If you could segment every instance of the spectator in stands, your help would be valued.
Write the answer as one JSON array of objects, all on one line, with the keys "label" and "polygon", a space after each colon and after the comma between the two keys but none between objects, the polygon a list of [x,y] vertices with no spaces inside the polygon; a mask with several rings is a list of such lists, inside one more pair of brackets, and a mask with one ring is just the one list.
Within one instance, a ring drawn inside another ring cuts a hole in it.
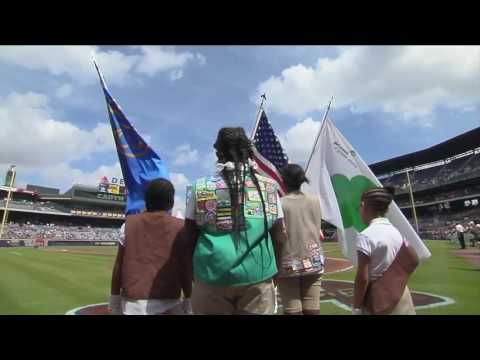
[{"label": "spectator in stands", "polygon": [[[192,288],[192,280],[190,260],[186,253],[186,240],[183,221],[169,214],[174,204],[174,188],[170,181],[163,179],[155,179],[149,185],[145,194],[146,212],[128,216],[125,225],[125,238],[121,240],[113,271],[110,304],[110,308],[113,313],[131,315],[178,314],[191,313],[190,299]],[[185,300],[181,300],[182,290]]]},{"label": "spectator in stands", "polygon": [[[354,287],[354,302],[353,314],[369,314],[368,309],[369,300],[381,301],[392,300],[387,308],[391,308],[388,314],[397,315],[414,315],[415,312],[411,295],[407,285],[404,289],[391,288],[402,282],[388,283],[381,299],[371,299],[376,295],[371,292],[372,284],[377,281],[381,281],[384,275],[392,267],[407,265],[402,262],[403,256],[399,257],[400,252],[410,254],[404,244],[403,238],[399,231],[395,228],[385,216],[389,206],[393,199],[394,188],[373,188],[366,191],[362,194],[359,209],[362,221],[369,226],[359,234],[356,243],[358,263]],[[394,294],[398,294],[398,298],[392,299]],[[418,263],[418,258],[411,260]]]},{"label": "spectator in stands", "polygon": [[455,226],[455,228],[457,232],[457,236],[462,249],[464,249],[466,248],[464,238],[465,229],[464,226],[459,223]]},{"label": "spectator in stands", "polygon": [[318,198],[306,195],[300,189],[303,183],[308,181],[302,168],[295,164],[289,164],[282,171],[282,176],[289,193],[281,199],[287,236],[284,243],[276,244],[277,264],[279,271],[277,282],[285,315],[320,315],[320,301],[321,277],[324,270],[324,260],[321,242],[322,235],[321,228],[321,210]]}]

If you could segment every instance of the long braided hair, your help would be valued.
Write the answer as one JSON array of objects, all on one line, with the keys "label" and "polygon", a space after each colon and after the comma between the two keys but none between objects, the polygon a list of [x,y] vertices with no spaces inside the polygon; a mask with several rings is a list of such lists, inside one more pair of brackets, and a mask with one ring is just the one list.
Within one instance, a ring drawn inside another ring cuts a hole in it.
[{"label": "long braided hair", "polygon": [[238,240],[242,228],[245,223],[244,213],[245,193],[245,184],[247,169],[260,197],[264,218],[264,235],[256,242],[248,246],[247,250],[236,262],[236,266],[241,262],[256,245],[264,239],[268,239],[268,224],[265,201],[254,169],[249,166],[249,159],[253,159],[253,146],[242,127],[226,127],[219,130],[217,139],[213,147],[216,149],[218,161],[221,163],[231,162],[235,165],[233,171],[225,168],[221,172],[229,189],[231,201],[232,215],[232,233]]}]

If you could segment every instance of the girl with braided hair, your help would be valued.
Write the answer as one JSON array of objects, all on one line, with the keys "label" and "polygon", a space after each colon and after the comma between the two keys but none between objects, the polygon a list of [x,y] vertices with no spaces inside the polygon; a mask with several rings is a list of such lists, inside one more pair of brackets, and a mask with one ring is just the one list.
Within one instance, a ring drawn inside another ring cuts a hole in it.
[{"label": "girl with braided hair", "polygon": [[[359,210],[361,218],[364,224],[369,226],[358,235],[356,246],[358,262],[354,288],[354,295],[353,314],[371,314],[368,305],[373,296],[371,292],[374,282],[387,279],[386,274],[393,274],[390,270],[399,264],[399,260],[407,262],[400,267],[413,269],[417,265],[410,266],[411,263],[418,264],[418,257],[405,249],[408,249],[400,232],[393,226],[385,215],[394,195],[394,187],[374,187],[362,193]],[[395,281],[388,283],[378,300],[386,304],[387,311],[382,314],[401,315],[414,315],[415,311],[411,295],[406,283],[408,279],[403,273],[400,277],[396,275]],[[398,288],[402,286],[395,283],[404,284],[404,288]],[[407,254],[405,258],[402,254]]]},{"label": "girl with braided hair", "polygon": [[280,241],[283,234],[283,215],[278,194],[278,185],[272,180],[255,173],[256,164],[252,159],[252,144],[242,127],[229,127],[220,129],[214,146],[218,158],[216,175],[197,179],[194,183],[187,202],[186,213],[186,228],[192,239],[192,247],[194,282],[192,297],[192,304],[195,314],[273,314],[275,305],[275,294],[272,278],[277,272],[273,242]]}]

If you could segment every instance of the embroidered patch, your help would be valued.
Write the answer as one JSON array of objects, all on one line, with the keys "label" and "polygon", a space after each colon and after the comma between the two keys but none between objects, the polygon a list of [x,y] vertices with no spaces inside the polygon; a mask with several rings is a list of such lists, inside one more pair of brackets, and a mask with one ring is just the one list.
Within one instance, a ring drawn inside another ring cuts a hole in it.
[{"label": "embroidered patch", "polygon": [[323,264],[322,257],[320,256],[313,256],[312,259],[312,263],[314,267],[319,267],[323,266]]},{"label": "embroidered patch", "polygon": [[196,195],[197,197],[197,201],[211,200],[215,200],[216,198],[215,193],[210,191],[197,191]]},{"label": "embroidered patch", "polygon": [[206,209],[205,205],[206,201],[197,201],[197,212],[204,212]]},{"label": "embroidered patch", "polygon": [[255,186],[252,180],[248,179],[245,181],[245,185],[246,187],[255,188]]},{"label": "embroidered patch", "polygon": [[307,258],[302,261],[303,267],[303,268],[307,270],[311,268],[312,268],[312,264],[310,260],[310,259]]},{"label": "embroidered patch", "polygon": [[232,221],[230,220],[225,220],[227,221],[223,221],[217,222],[216,227],[217,225],[217,229],[221,230],[225,230],[228,231],[232,229]]},{"label": "embroidered patch", "polygon": [[245,204],[244,211],[245,216],[252,217],[262,217],[263,219],[263,211],[261,203],[255,202],[247,202],[249,203]]},{"label": "embroidered patch", "polygon": [[206,184],[205,179],[199,179],[198,181],[197,179],[196,186],[196,190],[198,191],[205,190],[206,188]]},{"label": "embroidered patch", "polygon": [[214,225],[216,221],[216,216],[215,212],[209,212],[205,214],[205,222],[211,225]]},{"label": "embroidered patch", "polygon": [[213,200],[209,200],[204,203],[204,207],[207,211],[211,212],[215,210],[217,207],[217,202]]},{"label": "embroidered patch", "polygon": [[275,186],[274,188],[273,184],[268,183],[266,186],[266,191],[269,193],[274,193],[275,191]]},{"label": "embroidered patch", "polygon": [[268,194],[268,202],[271,204],[276,204],[277,200],[276,195],[274,194]]},{"label": "embroidered patch", "polygon": [[256,191],[250,191],[247,193],[247,197],[248,201],[258,202],[261,201],[260,194]]},{"label": "embroidered patch", "polygon": [[210,181],[208,182],[207,182],[206,186],[207,190],[213,191],[214,190],[217,188],[217,183],[215,182]]},{"label": "embroidered patch", "polygon": [[302,263],[299,261],[295,259],[291,261],[291,265],[290,265],[294,272],[295,271],[299,271],[303,269]]},{"label": "embroidered patch", "polygon": [[216,211],[217,217],[217,218],[226,217],[231,217],[232,213],[231,209],[229,208],[221,208],[217,207],[217,213]]},{"label": "embroidered patch", "polygon": [[216,188],[219,189],[223,189],[227,188],[227,186],[224,180],[222,179],[221,179],[216,182]]},{"label": "embroidered patch", "polygon": [[276,215],[277,213],[277,206],[275,205],[269,205],[269,212],[272,214]]},{"label": "embroidered patch", "polygon": [[216,197],[218,202],[226,202],[230,203],[230,195],[228,189],[218,189],[215,191]]}]

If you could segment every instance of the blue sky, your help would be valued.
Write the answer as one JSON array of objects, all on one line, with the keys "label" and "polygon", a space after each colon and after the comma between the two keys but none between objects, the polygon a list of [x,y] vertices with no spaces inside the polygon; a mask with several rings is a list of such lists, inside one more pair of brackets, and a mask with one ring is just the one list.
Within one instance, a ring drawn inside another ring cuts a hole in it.
[{"label": "blue sky", "polygon": [[95,184],[102,175],[120,175],[117,158],[107,118],[105,103],[90,57],[94,52],[112,93],[137,129],[169,166],[178,189],[178,205],[184,201],[183,189],[188,182],[211,171],[214,161],[212,147],[218,129],[223,126],[244,126],[249,134],[253,126],[261,92],[267,94],[266,108],[269,119],[292,161],[305,163],[329,97],[335,96],[330,117],[368,164],[424,148],[479,126],[480,80],[480,47],[388,46],[356,47],[312,46],[160,46],[136,47],[125,46],[105,47],[91,46],[19,47],[1,46],[0,51],[0,118],[4,128],[0,136],[3,150],[0,155],[0,169],[3,173],[9,164],[17,164],[19,185],[29,183],[59,187],[64,191],[74,182]]}]

